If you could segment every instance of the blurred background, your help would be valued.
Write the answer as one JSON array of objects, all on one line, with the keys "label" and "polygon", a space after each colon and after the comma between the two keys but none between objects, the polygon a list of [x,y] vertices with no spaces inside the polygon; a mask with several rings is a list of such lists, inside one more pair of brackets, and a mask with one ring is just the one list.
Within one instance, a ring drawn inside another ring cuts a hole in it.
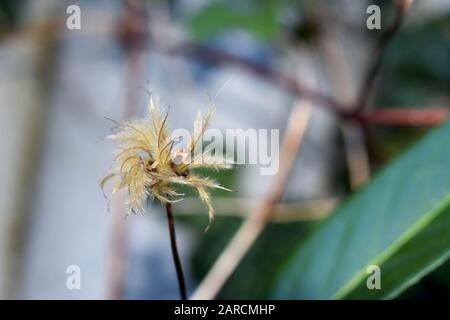
[{"label": "blurred background", "polygon": [[[193,292],[249,213],[275,187],[280,192],[274,220],[264,230],[218,294],[222,298],[268,298],[273,274],[308,230],[329,214],[338,202],[366,183],[375,172],[434,126],[446,120],[450,104],[450,2],[446,0],[417,0],[401,22],[401,29],[390,28],[398,21],[394,1],[315,0],[227,1],[223,0],[109,1],[1,0],[0,5],[0,293],[0,298],[43,299],[177,299],[179,294],[172,260],[164,211],[159,203],[150,203],[147,216],[129,216],[126,220],[123,197],[114,197],[109,213],[99,184],[110,168],[114,144],[104,139],[114,126],[105,117],[119,120],[145,115],[149,89],[171,108],[169,123],[171,128],[191,128],[197,110],[206,108],[212,98],[217,110],[210,127],[222,129],[243,128],[279,129],[281,139],[296,108],[312,107],[305,133],[291,167],[282,156],[280,165],[289,171],[288,178],[280,188],[269,176],[261,176],[258,165],[239,166],[231,171],[210,174],[221,183],[237,191],[233,193],[214,191],[213,203],[218,213],[209,232],[203,232],[207,222],[207,212],[193,193],[174,207],[179,248],[189,293]],[[447,263],[405,292],[400,298],[450,297],[450,267]],[[370,3],[381,7],[381,30],[368,30],[366,9]],[[70,264],[81,268],[81,290],[69,290],[66,284]],[[69,29],[66,24],[70,4],[81,8],[81,29]],[[382,63],[377,67],[378,52],[382,50]],[[371,66],[375,66],[376,79],[371,79]],[[385,36],[387,30],[393,30],[394,39]]]}]

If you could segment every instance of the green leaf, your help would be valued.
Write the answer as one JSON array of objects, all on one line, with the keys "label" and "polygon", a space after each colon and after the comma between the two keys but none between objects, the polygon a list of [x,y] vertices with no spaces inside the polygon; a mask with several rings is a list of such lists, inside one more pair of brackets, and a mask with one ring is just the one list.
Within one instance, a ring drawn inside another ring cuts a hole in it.
[{"label": "green leaf", "polygon": [[268,2],[253,11],[247,12],[234,10],[223,4],[218,3],[207,6],[197,15],[190,20],[189,27],[194,37],[200,39],[213,37],[227,30],[234,28],[239,28],[247,31],[262,40],[269,40],[274,38],[278,31],[278,24],[276,20],[276,15],[278,8],[276,3]]},{"label": "green leaf", "polygon": [[[450,256],[450,149],[447,144],[450,134],[450,122],[429,134],[411,149],[385,168],[364,188],[336,210],[334,214],[320,225],[305,241],[299,244],[293,255],[281,269],[272,294],[273,298],[310,299],[367,299],[375,298],[380,299],[393,298],[443,263]],[[369,290],[365,285],[369,276],[366,272],[368,265],[378,265],[381,270],[381,289]]]}]

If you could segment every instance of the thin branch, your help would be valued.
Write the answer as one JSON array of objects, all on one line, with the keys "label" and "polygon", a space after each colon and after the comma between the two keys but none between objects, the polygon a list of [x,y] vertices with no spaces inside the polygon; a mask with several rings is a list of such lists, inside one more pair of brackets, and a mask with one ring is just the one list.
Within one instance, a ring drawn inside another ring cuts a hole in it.
[{"label": "thin branch", "polygon": [[214,48],[196,43],[186,43],[169,48],[165,48],[157,47],[158,50],[170,55],[181,55],[199,60],[203,63],[207,63],[219,66],[222,65],[233,65],[239,67],[284,89],[299,98],[315,102],[319,105],[329,108],[339,113],[345,114],[347,108],[331,97],[301,84],[295,79],[264,65],[252,61]]},{"label": "thin branch", "polygon": [[[140,55],[141,34],[145,29],[147,19],[146,14],[145,7],[142,1],[127,1],[122,14],[122,18],[118,20],[119,25],[117,29],[118,34],[125,53],[125,103],[122,118],[127,119],[131,117],[135,111],[136,101],[134,92],[140,81],[145,65],[142,55]],[[128,246],[128,239],[129,225],[122,219],[126,215],[124,207],[120,211],[112,215],[112,224],[110,244],[110,260],[108,280],[108,288],[107,295],[109,299],[122,299],[124,294],[126,273],[126,261]]]},{"label": "thin branch", "polygon": [[[171,47],[164,46],[151,40],[147,42],[153,49],[169,55],[177,55],[190,57],[206,63],[218,65],[235,65],[243,68],[254,75],[259,76],[273,82],[273,83],[300,98],[314,102],[336,111],[336,113],[344,118],[350,118],[360,121],[365,121],[370,125],[372,122],[372,114],[361,114],[357,112],[348,111],[348,106],[337,101],[334,98],[298,83],[295,79],[263,65],[254,62],[228,53],[199,44],[193,43],[185,43]],[[365,97],[370,95],[372,84],[378,71],[384,49],[379,47],[387,47],[388,43],[401,26],[404,14],[410,6],[413,0],[401,0],[397,2],[397,17],[391,27],[386,31],[386,35],[380,38],[377,53],[378,59],[374,59],[374,63],[368,72],[361,90],[361,92],[369,92],[359,94],[359,101],[367,99]],[[34,24],[30,27],[25,27],[11,34],[7,38],[11,40],[21,37],[33,37],[37,32],[49,30],[56,24],[61,23],[59,18]],[[376,117],[375,124],[398,125],[409,125],[411,120],[403,120],[396,117],[395,121],[382,117]],[[77,36],[83,37],[96,36],[106,36],[113,32],[109,26],[94,32],[90,31],[85,31]],[[91,20],[103,20],[112,19],[109,15],[95,13],[90,15]],[[70,34],[63,34],[53,38],[55,41],[68,36]],[[150,36],[148,31],[142,29],[142,35]],[[353,103],[357,106],[366,104],[366,102]],[[422,125],[420,120],[412,125]],[[425,122],[423,125],[431,125],[435,122],[429,123]],[[423,110],[424,114],[428,113],[428,110]],[[437,122],[442,122],[438,118]],[[388,122],[383,123],[384,119]],[[165,38],[169,40],[170,36]]]},{"label": "thin branch", "polygon": [[[327,217],[340,201],[340,197],[330,197],[321,199],[304,201],[289,203],[278,203],[275,207],[270,220],[271,223],[289,223],[301,221],[308,221],[319,220]],[[214,206],[216,210],[215,217],[231,217],[244,219],[248,217],[248,213],[252,211],[261,204],[257,201],[252,199],[244,198],[214,197]],[[195,215],[200,214],[202,207],[197,198],[191,198],[189,197],[184,199],[183,203],[177,206],[177,215]]]},{"label": "thin branch", "polygon": [[[311,101],[316,102],[320,105],[334,109],[339,113],[345,110],[345,106],[341,105],[332,98],[322,93],[298,83],[296,79],[283,74],[264,65],[256,63],[252,61],[217,49],[197,43],[183,42],[181,44],[168,46],[151,40],[154,36],[147,30],[138,29],[142,24],[132,23],[130,25],[124,26],[122,35],[129,39],[128,45],[136,45],[137,42],[147,38],[147,44],[153,48],[165,54],[171,55],[184,56],[199,60],[206,63],[217,65],[229,64],[238,66],[257,76],[264,78],[283,88],[292,94]],[[49,19],[41,23],[32,24],[32,28],[24,27],[13,33],[9,34],[8,38],[13,39],[21,37],[31,37],[39,30],[46,29],[61,21],[61,17],[56,19]],[[93,36],[97,37],[109,35],[116,30],[106,27],[93,31],[86,31],[76,36],[85,37]],[[87,13],[90,20],[101,21],[112,18],[108,15],[100,14],[96,13],[92,14]],[[157,38],[163,37],[167,40],[180,43],[180,41],[169,35],[166,36],[164,32],[158,32]],[[73,37],[73,34],[63,34],[51,39],[55,41],[68,36]],[[145,45],[140,44],[138,49],[145,49]]]},{"label": "thin branch", "polygon": [[394,108],[390,109],[384,108],[378,108],[372,111],[362,112],[357,112],[347,115],[347,118],[356,120],[364,124],[379,125],[393,125],[397,126],[401,125],[406,126],[433,126],[442,123],[447,120],[450,114],[450,107],[435,107],[433,108]]},{"label": "thin branch", "polygon": [[172,207],[171,203],[166,203],[165,205],[167,216],[169,233],[170,235],[171,249],[177,276],[181,300],[185,300],[187,299],[185,283],[181,263],[179,257],[176,240],[176,236],[174,219],[172,211]]},{"label": "thin branch", "polygon": [[355,190],[370,180],[370,165],[367,147],[365,141],[365,135],[361,124],[353,121],[346,121],[341,126],[343,137],[346,161],[348,166],[349,176],[351,189]]},{"label": "thin branch", "polygon": [[[337,40],[340,36],[333,29],[325,33],[326,37],[319,44],[319,51],[323,57],[325,64],[326,70],[330,79],[330,84],[335,97],[338,101],[347,103],[351,109],[355,107],[350,104],[355,98],[355,85],[352,79],[350,67],[347,55],[341,43]],[[344,144],[344,151],[352,190],[354,190],[368,181],[370,177],[370,168],[368,152],[362,123],[351,119],[346,118],[339,127],[341,128]],[[350,112],[356,110],[349,110]]]},{"label": "thin branch", "polygon": [[112,199],[113,203],[111,205],[111,227],[109,242],[109,247],[107,281],[107,299],[114,300],[118,300],[122,299],[125,285],[124,283],[125,279],[126,267],[125,262],[127,254],[127,248],[128,232],[129,226],[124,218],[124,213],[125,209],[122,205],[125,201],[125,197],[121,195]]},{"label": "thin branch", "polygon": [[379,38],[375,46],[372,62],[365,76],[357,99],[356,106],[356,110],[362,110],[366,107],[372,91],[373,89],[375,80],[381,66],[383,57],[388,46],[391,42],[395,35],[400,29],[403,23],[406,13],[414,0],[396,0],[395,3],[395,7],[396,11],[394,21]]},{"label": "thin branch", "polygon": [[277,174],[273,176],[269,184],[269,188],[258,206],[251,213],[238,230],[228,245],[223,251],[190,299],[213,299],[217,294],[233,272],[237,266],[264,229],[267,223],[273,215],[275,206],[280,199],[283,193],[305,133],[312,108],[310,104],[299,104],[293,108],[289,118],[289,122],[284,136],[280,154],[280,161],[283,165],[280,168]]}]

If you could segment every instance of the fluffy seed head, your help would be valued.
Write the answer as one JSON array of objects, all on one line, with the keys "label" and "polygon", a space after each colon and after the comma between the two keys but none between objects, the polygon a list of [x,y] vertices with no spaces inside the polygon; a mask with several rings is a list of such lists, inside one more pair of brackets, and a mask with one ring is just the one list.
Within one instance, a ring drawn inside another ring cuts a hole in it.
[{"label": "fluffy seed head", "polygon": [[162,112],[152,95],[148,106],[149,116],[145,119],[135,120],[122,123],[115,122],[120,131],[108,137],[118,142],[118,147],[114,156],[114,164],[112,172],[101,181],[102,190],[106,182],[111,179],[115,180],[110,191],[110,195],[123,188],[128,192],[127,208],[129,213],[144,213],[146,200],[150,197],[165,202],[176,202],[181,201],[183,195],[176,192],[174,186],[178,184],[194,188],[207,209],[210,223],[212,221],[214,210],[212,206],[208,189],[217,188],[228,190],[209,178],[196,175],[194,171],[198,168],[226,169],[231,167],[232,162],[210,156],[208,150],[199,155],[193,155],[197,145],[202,142],[202,138],[212,115],[211,107],[204,118],[199,111],[194,124],[194,131],[189,144],[183,149],[173,150],[177,139],[171,139],[167,125],[168,112]]}]

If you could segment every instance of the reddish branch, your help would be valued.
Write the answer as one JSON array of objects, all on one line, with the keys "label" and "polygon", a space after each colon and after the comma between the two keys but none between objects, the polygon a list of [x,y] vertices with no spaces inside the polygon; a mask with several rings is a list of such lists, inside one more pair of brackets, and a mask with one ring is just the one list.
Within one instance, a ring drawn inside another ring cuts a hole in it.
[{"label": "reddish branch", "polygon": [[448,116],[448,109],[444,108],[422,109],[379,109],[369,112],[350,111],[343,105],[339,103],[331,97],[302,85],[292,78],[268,67],[223,51],[199,44],[189,43],[165,50],[165,52],[169,54],[186,56],[207,63],[215,65],[232,65],[240,67],[285,89],[294,95],[308,100],[317,102],[324,106],[328,107],[335,111],[344,119],[353,119],[367,124],[386,125],[421,125],[426,126],[438,124],[446,120]]},{"label": "reddish branch", "polygon": [[[269,67],[235,55],[197,43],[187,43],[168,48],[153,41],[151,44],[153,48],[168,54],[186,56],[207,63],[215,65],[234,65],[242,68],[255,75],[265,79],[289,92],[297,97],[303,98],[315,102],[320,106],[330,108],[343,118],[349,118],[369,124],[386,125],[433,125],[446,120],[448,115],[447,109],[386,110],[382,109],[370,112],[347,111],[352,109],[325,94],[301,84],[295,79]],[[414,0],[396,0],[396,13],[393,23],[379,39],[376,45],[374,57],[366,75],[355,105],[360,111],[366,105],[374,84],[375,79],[380,67],[385,50],[402,25],[407,11]],[[127,21],[123,27],[121,36],[126,39],[125,46],[142,48],[143,39],[147,39],[151,36],[143,27],[142,23]],[[130,15],[134,20],[137,16],[139,20],[143,18],[142,14]],[[40,26],[39,30],[48,27],[48,23]]]},{"label": "reddish branch", "polygon": [[448,113],[445,108],[440,109],[386,110],[382,109],[370,112],[348,111],[353,110],[361,110],[366,106],[374,85],[374,82],[379,71],[384,53],[394,37],[401,27],[406,13],[414,0],[395,0],[396,15],[393,22],[381,36],[376,43],[374,57],[365,77],[354,108],[349,108],[327,95],[298,83],[297,80],[271,68],[229,53],[197,43],[188,43],[162,50],[168,54],[185,56],[196,59],[204,63],[216,65],[234,65],[271,82],[286,90],[294,95],[317,103],[321,106],[330,108],[343,118],[349,118],[369,124],[400,125],[434,125],[447,119]]},{"label": "reddish branch", "polygon": [[450,112],[450,108],[428,108],[426,109],[379,109],[367,112],[360,112],[347,116],[365,124],[380,125],[394,125],[417,126],[431,126],[439,124],[445,121],[448,117]]},{"label": "reddish branch", "polygon": [[301,84],[299,84],[297,80],[264,65],[256,63],[252,61],[220,50],[196,43],[188,43],[165,50],[165,53],[185,56],[199,60],[204,63],[212,64],[217,66],[230,64],[242,68],[255,75],[268,80],[283,88],[292,94],[308,100],[316,102],[323,106],[331,108],[340,113],[345,113],[345,107],[329,96],[307,87]]}]

